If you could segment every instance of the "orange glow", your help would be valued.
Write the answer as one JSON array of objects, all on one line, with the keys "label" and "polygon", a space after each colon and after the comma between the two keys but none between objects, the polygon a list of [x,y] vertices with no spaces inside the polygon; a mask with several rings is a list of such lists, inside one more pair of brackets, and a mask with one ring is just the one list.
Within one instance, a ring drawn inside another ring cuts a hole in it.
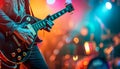
[{"label": "orange glow", "polygon": [[89,65],[88,64],[88,61],[84,61],[83,64],[85,66]]},{"label": "orange glow", "polygon": [[[52,22],[57,23],[56,25],[55,23],[51,30],[51,32],[47,32],[43,30],[39,30],[38,33],[38,37],[43,40],[42,45],[41,47],[40,45],[40,47],[43,53],[46,49],[47,51],[47,47],[48,45],[52,47],[50,48],[54,48],[56,45],[55,44],[59,41],[57,40],[62,39],[58,37],[60,37],[66,33],[67,29],[69,29],[68,24],[69,24],[69,20],[67,18],[69,17],[70,20],[71,15],[69,13],[68,15],[64,15]],[[42,19],[46,18],[46,15],[47,17],[50,13],[51,15],[65,8],[65,5],[63,4],[59,5],[59,3],[61,2],[57,1],[56,2],[53,7],[53,5],[48,5],[46,2],[46,0],[30,0],[31,7],[35,17]]]},{"label": "orange glow", "polygon": [[46,5],[46,0],[30,0],[31,7],[33,12],[35,16],[35,17],[43,19],[50,13],[49,7]]},{"label": "orange glow", "polygon": [[[75,9],[72,13],[74,14],[68,13],[67,13],[54,21],[53,22],[55,23],[51,29],[51,31],[49,32],[47,32],[43,30],[38,31],[38,37],[43,40],[43,42],[39,44],[38,43],[39,48],[43,54],[44,56],[47,60],[46,62],[48,63],[52,63],[56,57],[55,54],[59,53],[58,52],[54,52],[54,53],[52,52],[56,49],[60,50],[64,45],[66,40],[66,38],[69,38],[67,37],[73,33],[70,32],[76,28],[76,25],[81,25],[77,23],[81,23],[80,21],[82,20],[85,13],[88,8],[87,4],[85,0],[75,0],[74,2],[73,0],[73,5]],[[46,1],[48,0],[30,0],[31,7],[33,11],[35,17],[42,19],[44,19],[47,15],[51,14],[51,15],[65,8],[65,0],[56,0],[56,2],[52,5],[47,4]],[[67,55],[63,58],[65,59],[69,59],[70,57],[70,55]],[[80,42],[77,40],[76,38],[76,42]],[[53,69],[52,67],[51,69]]]},{"label": "orange glow", "polygon": [[84,45],[86,53],[88,56],[90,53],[90,49],[88,41],[87,43],[86,41]]},{"label": "orange glow", "polygon": [[[38,47],[39,45],[41,50],[44,54],[45,52],[46,51],[51,49],[52,51],[55,47],[56,49],[56,44],[58,47],[57,43],[58,45],[59,40],[61,40],[64,35],[66,35],[67,32],[71,32],[69,31],[74,29],[72,28],[75,28],[76,24],[79,23],[79,22],[82,18],[86,10],[88,10],[88,7],[85,1],[84,0],[80,1],[82,0],[75,0],[74,2],[73,0],[73,5],[75,9],[73,12],[73,14],[67,13],[64,15],[60,17],[54,21],[53,22],[55,23],[52,28],[51,31],[52,32],[47,32],[43,30],[38,31],[38,37],[43,40],[42,45],[41,47],[39,43]],[[56,0],[56,2],[52,5],[47,4],[46,0],[30,0],[30,4],[35,17],[42,19],[46,18],[46,15],[47,17],[50,13],[51,15],[65,8],[65,0]],[[85,5],[84,6],[84,7],[81,6]]]}]

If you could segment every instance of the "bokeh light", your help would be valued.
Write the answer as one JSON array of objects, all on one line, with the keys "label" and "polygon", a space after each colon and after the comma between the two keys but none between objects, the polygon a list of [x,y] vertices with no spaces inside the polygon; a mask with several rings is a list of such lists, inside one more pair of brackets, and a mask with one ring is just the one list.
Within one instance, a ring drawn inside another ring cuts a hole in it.
[{"label": "bokeh light", "polygon": [[86,41],[84,45],[86,53],[88,56],[90,53],[90,49],[88,41],[87,43]]},{"label": "bokeh light", "polygon": [[112,4],[110,2],[106,2],[106,7],[109,11],[112,7]]},{"label": "bokeh light", "polygon": [[88,29],[85,27],[83,27],[80,32],[80,33],[82,36],[86,36],[88,33]]},{"label": "bokeh light", "polygon": [[73,60],[76,61],[78,60],[78,56],[73,56]]},{"label": "bokeh light", "polygon": [[73,40],[75,44],[78,44],[79,42],[79,38],[78,37],[74,37],[74,39]]},{"label": "bokeh light", "polygon": [[47,0],[47,4],[50,4],[51,5],[55,3],[55,0]]}]

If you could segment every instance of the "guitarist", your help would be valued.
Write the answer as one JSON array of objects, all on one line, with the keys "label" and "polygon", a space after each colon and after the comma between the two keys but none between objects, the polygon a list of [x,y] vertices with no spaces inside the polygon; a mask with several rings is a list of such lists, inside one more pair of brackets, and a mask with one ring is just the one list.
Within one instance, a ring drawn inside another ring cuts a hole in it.
[{"label": "guitarist", "polygon": [[[26,41],[27,42],[32,42],[33,40],[33,36],[29,30],[20,26],[21,25],[15,24],[20,21],[23,16],[27,14],[30,14],[29,9],[29,1],[27,0],[0,0],[0,32],[3,32],[1,33],[0,34],[0,45],[3,46],[5,45],[6,38],[6,34],[5,33],[9,31],[11,33],[15,32],[16,30],[17,32],[17,34],[21,37],[22,37],[21,39]],[[34,48],[32,48],[32,52],[30,56],[23,64],[25,65],[29,65],[31,67],[28,69],[48,69],[48,67],[44,59],[37,46],[34,46]],[[45,23],[49,25],[47,25],[47,30],[50,31],[51,26],[52,28],[53,22],[50,20],[49,20]],[[5,68],[4,67],[4,66],[8,66],[9,68],[9,64],[7,64],[0,62],[0,66],[1,68],[0,69],[3,68],[1,69],[7,69]],[[1,66],[3,65],[3,67],[2,67]],[[18,66],[17,68],[19,69]],[[1,55],[0,57],[1,59]]]}]

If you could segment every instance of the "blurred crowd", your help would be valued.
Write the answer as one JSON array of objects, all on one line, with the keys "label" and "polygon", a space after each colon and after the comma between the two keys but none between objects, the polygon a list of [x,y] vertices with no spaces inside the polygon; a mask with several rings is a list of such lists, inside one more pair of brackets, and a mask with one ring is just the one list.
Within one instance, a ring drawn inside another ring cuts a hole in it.
[{"label": "blurred crowd", "polygon": [[[55,69],[120,69],[120,53],[119,55],[120,51],[120,34],[115,34],[117,35],[113,35],[113,36],[106,39],[102,41],[98,44],[97,45],[95,41],[90,41],[92,40],[85,42],[87,41],[83,41],[81,40],[80,42],[76,43],[77,42],[73,40],[72,42],[64,44],[66,45],[62,47],[54,62],[55,62]],[[87,46],[86,42],[87,44],[88,42],[88,48],[84,48]]]}]

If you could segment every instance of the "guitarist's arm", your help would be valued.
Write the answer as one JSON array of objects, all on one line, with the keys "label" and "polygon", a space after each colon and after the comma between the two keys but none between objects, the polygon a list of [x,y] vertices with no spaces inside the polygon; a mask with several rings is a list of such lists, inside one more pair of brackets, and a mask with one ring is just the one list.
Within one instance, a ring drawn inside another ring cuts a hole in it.
[{"label": "guitarist's arm", "polygon": [[14,30],[16,26],[15,22],[11,19],[4,13],[2,9],[0,9],[0,28],[4,31],[10,31]]},{"label": "guitarist's arm", "polygon": [[[32,35],[31,32],[27,29],[22,27],[22,26],[16,24],[16,22],[15,22],[13,20],[9,18],[9,16],[6,15],[2,9],[0,9],[0,28],[2,30],[2,33],[4,33],[5,34],[6,32],[8,32],[8,31],[12,33],[14,32],[15,34],[17,34],[18,37],[20,37],[23,41],[26,41],[28,39],[32,41],[33,36]],[[25,34],[25,33],[27,33]],[[26,35],[27,34],[27,35]]]},{"label": "guitarist's arm", "polygon": [[[27,32],[28,32],[28,31],[21,28],[19,28],[21,27],[17,25],[13,20],[9,18],[10,17],[6,15],[2,9],[0,9],[0,29],[2,30],[2,34],[3,32],[5,36],[5,33],[9,31],[9,32],[13,33],[15,29],[18,33],[19,31],[19,35],[19,36],[23,38],[22,39],[25,37],[23,36],[24,37],[21,36],[20,36],[21,33],[22,35],[23,31],[24,33]],[[24,38],[24,40],[25,40],[25,39]]]},{"label": "guitarist's arm", "polygon": [[[17,25],[19,24],[17,24],[11,19],[0,9],[0,29],[1,29],[6,32],[9,31],[13,33],[13,32],[23,41],[28,43],[28,44],[32,42],[33,41],[33,37],[34,37],[29,29],[27,29],[20,25],[22,24]],[[49,20],[46,20],[46,26],[45,30],[50,31],[51,28],[53,24],[53,22]],[[22,25],[24,25],[23,23]]]}]

